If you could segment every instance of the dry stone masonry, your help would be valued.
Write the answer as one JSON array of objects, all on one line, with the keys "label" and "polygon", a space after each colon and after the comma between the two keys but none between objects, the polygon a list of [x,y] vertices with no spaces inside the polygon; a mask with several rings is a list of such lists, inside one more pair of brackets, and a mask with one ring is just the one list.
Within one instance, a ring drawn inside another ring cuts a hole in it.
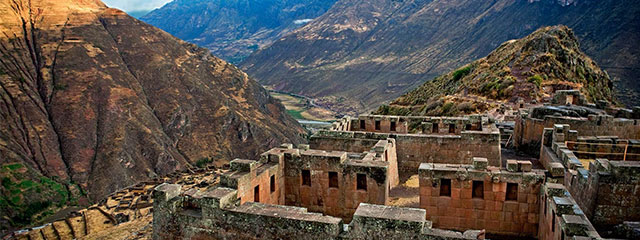
[{"label": "dry stone masonry", "polygon": [[[475,239],[539,239],[543,240],[636,239],[640,232],[640,144],[639,109],[630,110],[613,108],[604,103],[590,104],[577,91],[559,91],[548,106],[523,106],[512,122],[497,123],[485,114],[452,118],[363,115],[357,118],[345,117],[329,130],[320,130],[310,137],[309,145],[284,144],[263,153],[257,160],[235,159],[224,169],[191,170],[152,182],[139,184],[115,193],[101,203],[44,226],[14,233],[9,239],[68,239],[84,237],[93,232],[112,229],[120,224],[153,214],[152,239],[436,239],[440,240]],[[507,147],[512,140],[515,149],[536,154],[524,158]],[[415,203],[397,199],[416,199]]]}]

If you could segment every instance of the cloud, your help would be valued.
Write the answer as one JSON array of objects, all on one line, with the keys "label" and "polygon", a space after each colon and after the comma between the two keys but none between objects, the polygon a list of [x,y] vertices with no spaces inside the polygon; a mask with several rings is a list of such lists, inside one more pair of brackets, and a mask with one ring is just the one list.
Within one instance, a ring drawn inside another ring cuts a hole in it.
[{"label": "cloud", "polygon": [[146,11],[155,9],[161,7],[165,4],[173,0],[104,0],[102,1],[110,7],[117,8],[123,10],[127,12],[134,11]]}]

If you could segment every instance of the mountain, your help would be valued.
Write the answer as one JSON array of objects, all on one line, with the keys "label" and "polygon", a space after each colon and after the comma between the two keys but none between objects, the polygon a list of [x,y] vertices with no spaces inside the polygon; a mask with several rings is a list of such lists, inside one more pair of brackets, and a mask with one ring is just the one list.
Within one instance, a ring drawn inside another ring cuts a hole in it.
[{"label": "mountain", "polygon": [[136,10],[132,11],[129,11],[126,13],[133,17],[138,18],[140,18],[146,15],[151,12],[148,10]]},{"label": "mountain", "polygon": [[268,47],[257,52],[242,63],[241,67],[261,83],[279,90],[313,97],[340,112],[363,112],[377,108],[380,104],[395,98],[433,78],[485,56],[505,41],[525,37],[542,26],[566,25],[574,30],[576,36],[582,44],[581,49],[599,63],[613,77],[619,100],[629,105],[640,102],[640,49],[634,45],[640,41],[640,1],[592,0],[559,1],[555,0],[500,0],[484,1],[462,0],[341,0],[331,9],[313,22],[285,36]]},{"label": "mountain", "polygon": [[108,8],[98,0],[33,0],[29,9],[30,0],[0,0],[0,64],[0,175],[2,179],[0,203],[2,226],[26,224],[40,215],[68,205],[86,204],[132,184],[212,161],[218,167],[235,158],[254,158],[265,150],[285,142],[302,143],[304,131],[294,119],[287,115],[283,106],[269,95],[267,91],[235,66],[213,56],[207,50],[182,41],[158,29],[131,17],[121,11]]},{"label": "mountain", "polygon": [[541,28],[525,38],[506,42],[485,57],[426,83],[395,100],[388,106],[384,105],[377,110],[375,114],[449,116],[485,112],[498,108],[505,102],[516,104],[521,101],[525,103],[536,103],[548,101],[556,90],[579,89],[590,101],[601,100],[614,102],[612,91],[613,83],[607,74],[592,60],[580,50],[578,41],[572,30],[563,25]]},{"label": "mountain", "polygon": [[214,54],[233,63],[239,63],[253,52],[269,44],[289,32],[302,26],[313,19],[323,14],[333,5],[336,0],[236,0],[232,1],[220,0],[175,0],[141,18],[144,21],[160,28],[182,39],[210,49]]}]

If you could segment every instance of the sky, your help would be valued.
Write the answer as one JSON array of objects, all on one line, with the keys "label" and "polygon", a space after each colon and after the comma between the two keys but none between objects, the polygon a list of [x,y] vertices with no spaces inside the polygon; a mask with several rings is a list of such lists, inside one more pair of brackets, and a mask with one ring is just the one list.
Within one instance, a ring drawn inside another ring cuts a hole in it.
[{"label": "sky", "polygon": [[104,0],[102,1],[110,7],[121,9],[126,12],[137,11],[147,11],[155,9],[161,7],[165,4],[173,0]]}]

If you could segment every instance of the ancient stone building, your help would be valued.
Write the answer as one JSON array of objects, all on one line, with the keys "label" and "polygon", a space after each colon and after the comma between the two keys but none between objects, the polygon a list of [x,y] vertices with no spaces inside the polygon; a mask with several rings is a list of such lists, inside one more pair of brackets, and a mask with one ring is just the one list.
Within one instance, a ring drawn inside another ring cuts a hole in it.
[{"label": "ancient stone building", "polygon": [[[636,111],[609,108],[603,109],[588,103],[574,92],[566,91],[555,97],[555,101],[566,105],[534,107],[521,113],[514,123],[500,123],[501,128],[515,125],[515,131],[508,138],[537,149],[536,157],[516,155],[501,148],[502,136],[495,122],[485,115],[455,118],[376,116],[346,117],[331,129],[317,132],[310,138],[309,145],[283,145],[265,152],[256,160],[235,159],[226,170],[198,176],[188,174],[180,180],[165,180],[159,185],[142,185],[117,193],[98,206],[104,218],[103,225],[97,224],[94,217],[89,217],[90,226],[114,227],[118,225],[117,209],[128,211],[140,207],[149,213],[153,202],[153,239],[459,239],[539,239],[543,240],[586,239],[639,239],[640,224],[640,146]],[[26,236],[48,236],[65,229],[61,221],[14,236],[20,239],[35,239]]]},{"label": "ancient stone building", "polygon": [[314,150],[304,145],[294,148],[289,144],[266,152],[256,161],[238,159],[231,162],[230,171],[222,174],[220,184],[203,191],[194,189],[183,191],[180,184],[164,184],[157,187],[154,197],[154,239],[200,238],[272,239],[308,238],[317,239],[360,239],[374,237],[397,237],[421,239],[484,239],[484,231],[469,229],[459,232],[434,228],[424,209],[388,206],[389,190],[398,184],[398,176],[395,139],[377,140],[369,150],[360,153],[354,152]]},{"label": "ancient stone building", "polygon": [[515,120],[515,128],[513,138],[514,146],[522,151],[538,155],[543,134],[543,129],[550,128],[557,124],[566,124],[570,126],[571,130],[577,131],[580,136],[615,136],[619,138],[630,139],[640,139],[640,107],[636,107],[632,110],[625,109],[613,108],[604,103],[598,105],[587,103],[583,96],[576,91],[559,91],[554,98],[554,104],[536,107],[520,112]]},{"label": "ancient stone building", "polygon": [[[567,91],[558,94],[554,100],[559,105],[530,108],[516,118],[515,129],[510,136],[518,146],[528,145],[536,149],[540,156],[535,160],[515,160],[503,157],[500,130],[486,115],[454,118],[384,116],[364,115],[357,118],[346,118],[334,124],[331,130],[319,131],[310,138],[309,144],[294,148],[289,145],[267,151],[258,161],[236,160],[232,162],[232,171],[224,174],[219,187],[203,192],[182,192],[176,184],[159,186],[158,225],[173,230],[156,232],[158,238],[187,237],[286,238],[294,235],[302,237],[336,239],[403,238],[434,239],[481,239],[485,238],[552,239],[603,239],[602,236],[622,238],[634,235],[640,228],[632,221],[640,221],[640,146],[638,141],[640,130],[637,120],[626,118],[636,116],[637,112],[621,109],[599,109],[575,92]],[[415,206],[404,206],[393,201],[395,188],[404,188],[404,183],[411,175],[417,175],[420,189],[415,193],[419,200]],[[250,226],[256,225],[268,231],[259,232]]]},{"label": "ancient stone building", "polygon": [[[488,159],[490,166],[502,166],[500,139],[500,132],[494,123],[489,121],[488,117],[479,115],[459,118],[374,116],[365,115],[355,119],[347,117],[335,124],[332,131],[321,131],[313,135],[310,140],[310,146],[315,149],[329,150],[342,149],[349,151],[359,151],[374,143],[378,139],[394,138],[396,142],[397,150],[398,168],[402,171],[406,171],[416,173],[421,163],[435,163],[472,164],[472,157],[483,157]],[[397,131],[390,131],[386,126],[390,126],[393,121],[401,123],[395,126]],[[378,122],[382,127],[378,130],[374,129]],[[364,122],[364,128],[358,126]]]}]

